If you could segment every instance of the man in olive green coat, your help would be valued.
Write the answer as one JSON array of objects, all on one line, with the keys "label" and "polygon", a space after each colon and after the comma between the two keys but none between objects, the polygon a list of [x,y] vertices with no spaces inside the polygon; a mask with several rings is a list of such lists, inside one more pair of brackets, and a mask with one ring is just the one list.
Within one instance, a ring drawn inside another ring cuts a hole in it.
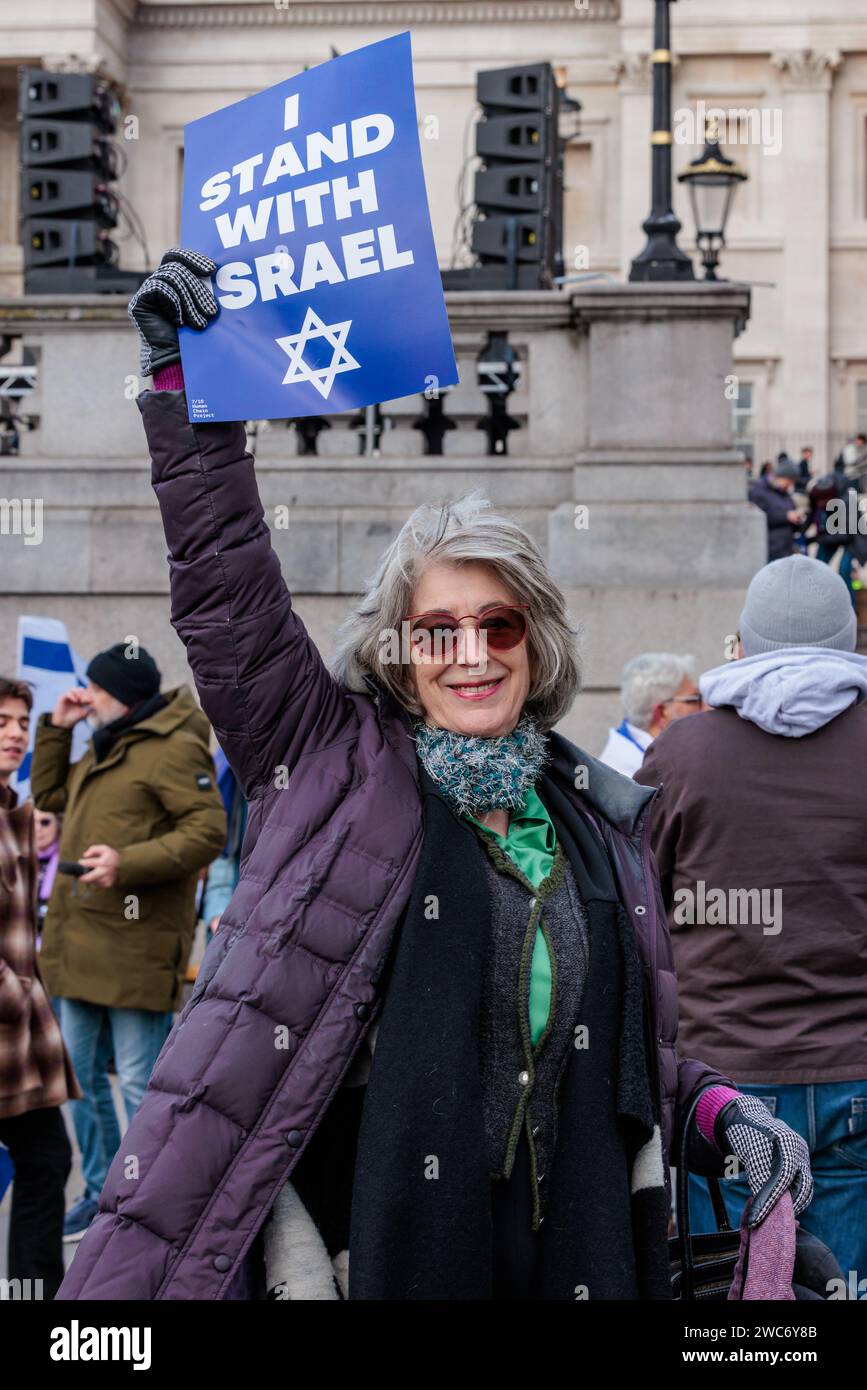
[{"label": "man in olive green coat", "polygon": [[[61,1028],[85,1097],[72,1105],[85,1182],[85,1196],[66,1214],[64,1241],[80,1240],[96,1211],[96,1203],[120,1138],[105,1063],[113,1055],[128,1122],[133,1117],[177,1009],[194,933],[197,872],[220,855],[227,827],[209,750],[209,725],[186,686],[161,694],[159,669],[147,651],[132,640],[97,655],[87,668],[88,686],[70,690],[38,724],[31,771],[32,795],[38,808],[64,815],[59,862],[80,865],[81,873],[58,872],[45,921],[40,962],[50,994],[61,999]],[[85,717],[95,732],[81,761],[70,765],[72,727]]]}]

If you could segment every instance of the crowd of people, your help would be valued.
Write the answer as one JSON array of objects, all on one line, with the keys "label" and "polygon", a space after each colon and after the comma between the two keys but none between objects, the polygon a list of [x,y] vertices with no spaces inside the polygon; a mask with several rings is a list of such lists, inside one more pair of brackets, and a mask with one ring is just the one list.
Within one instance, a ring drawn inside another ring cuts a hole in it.
[{"label": "crowd of people", "polygon": [[861,566],[867,564],[867,518],[861,519],[860,499],[867,483],[867,436],[860,433],[847,442],[835,459],[832,471],[821,474],[815,470],[812,447],[804,446],[797,464],[783,450],[775,461],[762,463],[757,479],[748,483],[748,499],[765,513],[767,522],[768,560],[775,560],[797,553],[814,555],[820,562],[835,565],[853,595],[860,582]]},{"label": "crowd of people", "polygon": [[[130,303],[154,386],[139,398],[169,550],[173,623],[186,648],[202,708],[187,689],[165,690],[153,659],[136,643],[103,651],[35,729],[31,801],[19,805],[10,783],[28,748],[32,692],[15,679],[0,681],[0,1138],[15,1163],[8,1272],[64,1299],[669,1300],[672,1164],[689,1164],[693,1228],[713,1229],[705,1179],[722,1178],[733,1221],[773,1279],[752,1297],[827,1298],[795,1256],[800,1225],[854,1272],[867,1268],[867,865],[861,850],[867,793],[850,771],[867,736],[867,660],[856,653],[856,618],[844,580],[820,559],[787,554],[760,570],[745,595],[736,658],[700,675],[688,655],[644,653],[625,668],[622,717],[598,760],[555,732],[580,688],[577,632],[532,536],[477,495],[413,512],[340,629],[334,666],[327,668],[294,609],[272,549],[241,425],[188,423],[176,328],[205,330],[216,314],[206,257],[174,250]],[[84,1188],[63,1211],[72,1151],[60,1107],[70,1105]],[[210,936],[190,997],[182,998],[196,916]],[[93,733],[83,758],[70,763],[71,729],[86,717]],[[407,623],[413,639],[407,656],[381,640]],[[109,1070],[114,1069],[128,1127],[121,1144]],[[79,1244],[64,1278],[62,1239]]]}]

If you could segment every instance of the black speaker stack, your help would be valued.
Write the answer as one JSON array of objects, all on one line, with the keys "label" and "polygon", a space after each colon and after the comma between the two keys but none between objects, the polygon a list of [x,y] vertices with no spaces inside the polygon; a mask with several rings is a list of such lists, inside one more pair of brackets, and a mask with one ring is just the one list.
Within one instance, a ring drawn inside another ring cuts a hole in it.
[{"label": "black speaker stack", "polygon": [[550,64],[544,63],[479,72],[476,93],[483,113],[476,127],[476,153],[483,161],[475,176],[474,198],[475,208],[470,243],[476,263],[469,268],[443,272],[445,289],[553,289],[555,277],[563,274],[562,246],[563,224],[563,142],[558,129],[563,97]]},{"label": "black speaker stack", "polygon": [[24,67],[19,72],[19,107],[21,186],[20,210],[25,294],[132,293],[144,279],[143,274],[119,269],[119,249],[111,234],[119,221],[119,202],[112,186],[119,174],[115,139],[120,110],[115,93],[105,81],[87,73],[52,72]]}]

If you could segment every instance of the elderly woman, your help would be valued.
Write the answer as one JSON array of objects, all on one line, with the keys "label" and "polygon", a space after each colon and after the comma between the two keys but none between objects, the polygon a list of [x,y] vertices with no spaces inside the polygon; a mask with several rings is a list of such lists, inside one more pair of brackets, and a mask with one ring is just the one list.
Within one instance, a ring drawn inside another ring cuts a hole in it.
[{"label": "elderly woman", "polygon": [[476,499],[415,512],[384,556],[369,590],[343,628],[335,672],[327,670],[293,607],[271,546],[241,425],[190,425],[182,386],[176,326],[204,329],[216,312],[205,257],[172,251],[131,303],[155,389],[139,396],[170,553],[173,622],[186,648],[204,707],[250,803],[240,881],[102,1192],[101,1208],[64,1283],[61,1297],[99,1299],[660,1299],[669,1297],[667,1172],[674,1139],[688,1119],[695,1170],[720,1173],[725,1152],[742,1156],[755,1194],[751,1216],[758,1222],[790,1187],[798,1210],[810,1199],[810,1175],[803,1142],[759,1107],[746,1113],[729,1082],[698,1061],[676,1060],[676,978],[645,825],[654,793],[605,768],[552,731],[578,690],[575,639],[560,595],[529,535]]}]

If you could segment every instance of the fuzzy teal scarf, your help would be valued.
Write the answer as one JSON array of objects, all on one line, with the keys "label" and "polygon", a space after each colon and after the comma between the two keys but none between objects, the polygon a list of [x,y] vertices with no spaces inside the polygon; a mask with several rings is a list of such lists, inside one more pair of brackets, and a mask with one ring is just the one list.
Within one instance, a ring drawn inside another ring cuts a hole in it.
[{"label": "fuzzy teal scarf", "polygon": [[419,759],[450,805],[462,815],[490,809],[518,810],[524,803],[526,791],[536,784],[549,757],[547,739],[530,716],[525,714],[511,733],[491,738],[459,734],[442,728],[434,728],[419,720],[414,723]]}]

